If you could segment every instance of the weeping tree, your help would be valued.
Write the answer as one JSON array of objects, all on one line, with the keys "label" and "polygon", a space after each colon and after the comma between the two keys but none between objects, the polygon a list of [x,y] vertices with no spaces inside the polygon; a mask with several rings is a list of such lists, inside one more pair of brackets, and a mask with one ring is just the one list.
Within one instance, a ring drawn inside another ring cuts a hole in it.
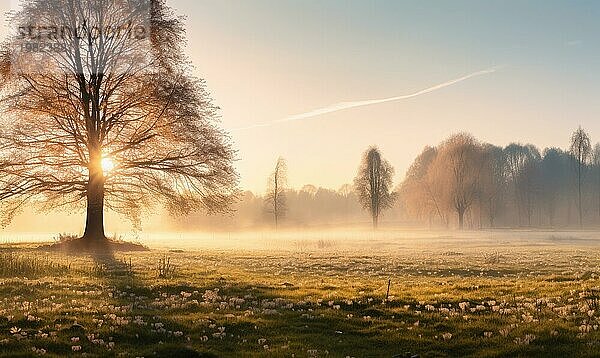
[{"label": "weeping tree", "polygon": [[375,147],[370,147],[364,154],[356,177],[354,180],[354,186],[360,203],[365,210],[368,210],[372,218],[373,229],[377,229],[380,214],[386,209],[392,207],[397,195],[391,190],[394,173],[394,170],[390,163],[383,159],[379,150]]},{"label": "weeping tree", "polygon": [[225,211],[236,194],[237,176],[232,166],[235,155],[228,136],[218,127],[218,108],[212,103],[203,81],[192,76],[192,69],[182,51],[185,42],[183,24],[161,0],[27,0],[21,2],[22,7],[9,16],[16,29],[3,43],[0,60],[0,103],[3,115],[0,136],[0,199],[5,223],[27,203],[36,204],[43,209],[86,207],[87,213],[83,240],[105,239],[104,212],[108,209],[125,215],[138,224],[142,213],[157,204],[163,205],[176,215],[200,208],[210,212]]},{"label": "weeping tree", "polygon": [[265,202],[268,212],[273,215],[275,227],[277,230],[280,221],[287,211],[287,204],[285,192],[287,188],[287,165],[286,160],[280,157],[276,163],[275,169],[269,177],[265,198]]},{"label": "weeping tree", "polygon": [[582,175],[592,153],[591,141],[588,135],[580,126],[576,131],[574,131],[571,137],[570,153],[574,157],[576,164],[577,183],[578,193],[578,205],[579,223],[580,227],[583,227],[582,208]]}]

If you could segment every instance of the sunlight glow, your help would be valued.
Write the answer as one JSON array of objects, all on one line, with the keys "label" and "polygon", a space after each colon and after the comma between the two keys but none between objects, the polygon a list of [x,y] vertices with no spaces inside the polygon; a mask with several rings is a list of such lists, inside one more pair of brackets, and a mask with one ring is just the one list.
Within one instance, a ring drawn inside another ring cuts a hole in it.
[{"label": "sunlight glow", "polygon": [[108,157],[104,157],[101,161],[101,165],[102,169],[105,174],[110,172],[115,168],[115,164],[113,160],[112,159]]}]

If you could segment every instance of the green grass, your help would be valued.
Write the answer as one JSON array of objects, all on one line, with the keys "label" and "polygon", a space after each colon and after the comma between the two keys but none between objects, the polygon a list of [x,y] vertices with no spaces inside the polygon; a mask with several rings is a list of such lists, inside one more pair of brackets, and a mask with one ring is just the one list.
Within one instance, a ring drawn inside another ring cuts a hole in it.
[{"label": "green grass", "polygon": [[70,271],[70,265],[60,262],[51,261],[46,255],[33,255],[29,253],[24,255],[18,252],[8,251],[10,252],[0,252],[0,277],[27,277],[29,278],[43,276],[47,275],[49,272],[55,275],[62,275]]},{"label": "green grass", "polygon": [[[334,247],[322,247],[308,253],[252,251],[236,252],[231,251],[173,252],[156,251],[93,257],[42,253],[25,245],[4,248],[0,254],[0,355],[11,356],[44,354],[48,356],[181,356],[382,357],[418,355],[422,357],[465,356],[488,357],[521,356],[600,356],[600,311],[598,294],[600,250],[596,248],[528,248],[492,250],[473,248],[449,252],[442,249],[397,251],[392,253],[336,252]],[[388,279],[392,280],[389,301],[385,301]]]}]

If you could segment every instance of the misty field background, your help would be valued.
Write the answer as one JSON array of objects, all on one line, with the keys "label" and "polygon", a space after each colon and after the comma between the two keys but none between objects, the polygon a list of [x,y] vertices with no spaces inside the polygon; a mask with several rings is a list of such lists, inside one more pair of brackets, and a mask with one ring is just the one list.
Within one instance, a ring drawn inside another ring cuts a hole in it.
[{"label": "misty field background", "polygon": [[7,356],[59,356],[84,354],[95,356],[235,356],[337,357],[536,356],[558,355],[593,356],[600,354],[598,326],[600,244],[594,240],[598,232],[508,231],[460,232],[401,231],[383,230],[379,232],[355,231],[282,232],[202,235],[175,233],[144,237],[152,251],[80,256],[40,251],[37,244],[20,243],[18,237],[7,238],[0,251],[0,354]]}]

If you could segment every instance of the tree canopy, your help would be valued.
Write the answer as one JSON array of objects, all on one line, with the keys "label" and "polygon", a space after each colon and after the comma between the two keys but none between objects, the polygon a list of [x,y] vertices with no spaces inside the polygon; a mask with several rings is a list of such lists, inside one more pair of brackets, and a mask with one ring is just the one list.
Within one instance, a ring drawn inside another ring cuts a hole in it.
[{"label": "tree canopy", "polygon": [[[104,237],[103,216],[104,206],[128,217],[138,224],[143,209],[161,204],[178,213],[201,208],[211,212],[224,211],[236,194],[237,176],[232,165],[235,155],[228,136],[218,127],[218,110],[208,94],[204,81],[193,76],[193,69],[182,52],[185,41],[183,23],[161,0],[28,0],[22,2],[22,9],[12,14],[11,24],[18,24],[19,31],[11,35],[3,44],[0,61],[0,105],[4,114],[0,134],[0,201],[4,204],[2,212],[6,220],[26,203],[36,203],[44,209],[87,207],[86,236]],[[28,51],[27,46],[51,43],[51,50]]]}]

